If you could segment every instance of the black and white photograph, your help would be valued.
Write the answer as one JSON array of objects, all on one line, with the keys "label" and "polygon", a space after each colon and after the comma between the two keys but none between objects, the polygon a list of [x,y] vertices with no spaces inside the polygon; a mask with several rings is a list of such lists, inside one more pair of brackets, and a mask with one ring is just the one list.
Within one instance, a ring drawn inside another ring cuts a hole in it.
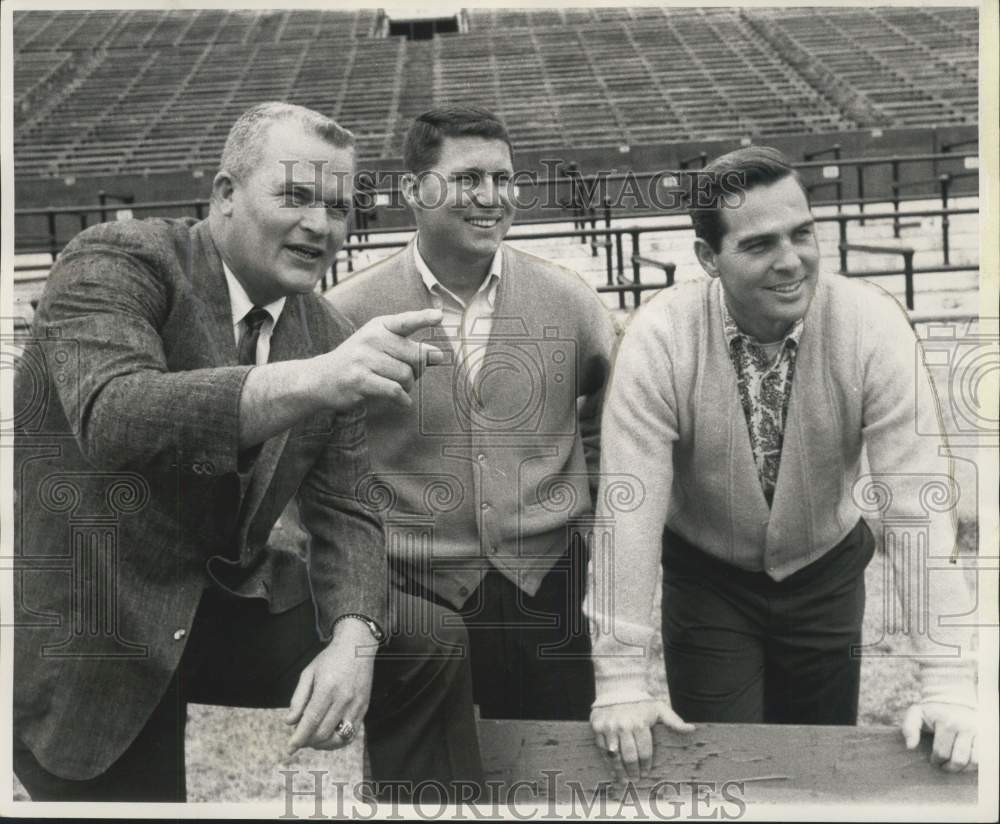
[{"label": "black and white photograph", "polygon": [[1000,122],[997,5],[985,2],[715,5],[665,2],[405,4],[199,0],[82,3],[5,0],[0,8],[0,731],[0,814],[14,818],[523,819],[997,821],[1000,423]]}]

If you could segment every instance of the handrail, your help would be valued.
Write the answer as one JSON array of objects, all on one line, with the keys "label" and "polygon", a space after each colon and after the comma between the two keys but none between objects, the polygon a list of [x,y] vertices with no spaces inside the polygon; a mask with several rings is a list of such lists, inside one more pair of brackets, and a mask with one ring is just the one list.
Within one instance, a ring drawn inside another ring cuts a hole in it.
[{"label": "handrail", "polygon": [[[962,159],[966,157],[978,157],[979,152],[961,152],[863,158],[843,158],[837,161],[839,166],[869,166],[896,163],[910,163]],[[530,183],[534,186],[552,186],[565,185],[573,181],[598,181],[619,182],[630,179],[645,180],[664,175],[667,169],[653,172],[630,172],[583,176],[573,178],[561,177],[543,178]],[[15,210],[16,216],[46,215],[51,212],[57,214],[77,214],[82,211],[98,213],[102,210],[102,203],[70,206],[50,207],[29,207]],[[181,200],[157,201],[129,204],[132,211],[186,207],[206,207],[209,203],[208,198]],[[824,161],[806,161],[791,164],[795,169],[820,168],[830,164]],[[373,191],[377,194],[390,195],[400,192],[397,188],[380,188]]]},{"label": "handrail", "polygon": [[832,154],[833,158],[838,160],[840,159],[841,145],[840,143],[835,143],[827,148],[803,153],[803,159],[806,161],[812,161],[821,156],[827,154]]},{"label": "handrail", "polygon": [[[625,291],[632,291],[635,299],[635,292],[644,289],[638,272],[640,265],[653,260],[642,255],[640,249],[640,236],[652,233],[691,232],[691,225],[686,222],[667,223],[608,225],[592,228],[538,232],[512,232],[506,238],[513,241],[579,238],[583,243],[589,238],[603,237],[614,241],[604,245],[608,286],[625,284],[625,289],[607,289],[603,291],[618,291],[620,296],[620,308],[625,309]],[[860,214],[844,212],[815,216],[815,223],[837,222],[841,271],[847,272],[848,226],[852,221],[897,220],[904,218],[943,217],[943,245],[947,255],[947,221],[950,216],[978,214],[978,207],[925,209],[868,214],[866,218]],[[342,250],[348,254],[373,249],[396,249],[406,245],[411,238],[405,237],[387,241],[352,242],[344,245]],[[628,259],[633,269],[632,283],[627,283],[625,276],[626,258],[623,247],[623,239],[626,234],[631,238],[631,247]],[[38,271],[48,268],[48,264],[15,265],[15,271]],[[335,260],[331,269],[332,283],[336,285],[339,261]],[[322,285],[325,290],[330,286],[325,276]],[[944,266],[951,266],[947,258]]]},{"label": "handrail", "polygon": [[902,255],[903,260],[903,266],[905,281],[905,294],[906,308],[911,311],[914,307],[913,258],[915,250],[911,247],[895,247],[872,244],[859,244],[843,243],[838,245],[842,253],[842,261],[844,265],[840,273],[846,275],[852,274],[846,269],[846,252],[851,251],[859,251],[876,254]]},{"label": "handrail", "polygon": [[700,161],[700,168],[704,168],[707,164],[707,153],[703,151],[686,158],[679,159],[678,162],[681,170],[687,170],[690,164],[696,160]]},{"label": "handrail", "polygon": [[[633,299],[633,308],[639,308],[642,292],[655,289],[668,288],[674,285],[675,273],[677,268],[675,263],[662,261],[633,253],[630,259],[633,267],[633,276],[631,280],[622,274],[618,276],[617,290],[609,281],[608,286],[599,289],[599,291],[619,291],[620,306],[623,302],[623,291],[631,291]],[[641,266],[651,266],[659,269],[664,273],[666,284],[643,284],[640,279]]]}]

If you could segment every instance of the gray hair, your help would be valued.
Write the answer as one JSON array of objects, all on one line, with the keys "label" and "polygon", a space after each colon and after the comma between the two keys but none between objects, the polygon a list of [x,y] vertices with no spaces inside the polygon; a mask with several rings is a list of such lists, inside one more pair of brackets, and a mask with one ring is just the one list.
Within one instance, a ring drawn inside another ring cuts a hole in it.
[{"label": "gray hair", "polygon": [[338,148],[349,148],[355,144],[355,136],[332,119],[306,107],[283,102],[265,102],[251,107],[240,116],[230,130],[221,156],[220,171],[227,171],[234,179],[243,180],[250,176],[260,163],[263,148],[270,125],[278,122],[295,121],[304,130],[321,138]]}]

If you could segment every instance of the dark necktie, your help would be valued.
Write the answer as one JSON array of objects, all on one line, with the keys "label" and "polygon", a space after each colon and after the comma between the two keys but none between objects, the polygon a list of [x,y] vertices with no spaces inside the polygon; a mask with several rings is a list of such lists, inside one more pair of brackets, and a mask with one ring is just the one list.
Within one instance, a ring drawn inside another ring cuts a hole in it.
[{"label": "dark necktie", "polygon": [[238,347],[238,364],[243,365],[256,365],[256,357],[257,345],[262,325],[269,317],[268,312],[262,308],[254,306],[244,317],[245,329]]}]

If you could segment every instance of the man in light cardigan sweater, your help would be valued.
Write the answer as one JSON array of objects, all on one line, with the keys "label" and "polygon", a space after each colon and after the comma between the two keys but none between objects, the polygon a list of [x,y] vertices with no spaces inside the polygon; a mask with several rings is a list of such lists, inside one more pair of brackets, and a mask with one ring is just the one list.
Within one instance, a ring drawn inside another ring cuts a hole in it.
[{"label": "man in light cardigan sweater", "polygon": [[[794,171],[776,150],[753,147],[722,156],[704,170],[717,176],[692,210],[698,258],[710,278],[664,290],[632,318],[616,357],[603,423],[602,479],[629,474],[642,481],[641,503],[626,512],[612,510],[602,490],[597,515],[614,521],[613,558],[594,559],[585,612],[593,619],[596,695],[592,718],[597,743],[634,776],[647,771],[652,757],[651,727],[658,722],[686,731],[690,721],[854,724],[857,716],[865,569],[875,543],[860,514],[883,502],[890,517],[923,525],[929,555],[950,556],[955,545],[951,472],[936,404],[932,387],[904,312],[893,299],[871,284],[819,273],[819,255],[806,194]],[[939,624],[939,616],[969,614],[972,605],[961,574],[935,574],[928,583],[919,552],[895,551],[894,575],[920,667],[921,695],[902,723],[907,748],[916,747],[922,727],[935,733],[932,759],[950,772],[975,767],[975,667],[966,630]],[[663,566],[663,634],[670,702],[653,698],[645,684],[651,610],[661,559]],[[871,475],[865,478],[861,456],[866,449]]]},{"label": "man in light cardigan sweater", "polygon": [[403,251],[350,278],[328,295],[331,303],[358,325],[401,308],[441,308],[445,321],[413,339],[431,342],[451,356],[448,364],[428,369],[415,389],[410,410],[376,403],[367,410],[372,462],[377,481],[370,488],[372,503],[385,503],[390,562],[398,589],[458,612],[467,630],[475,699],[483,717],[586,719],[594,696],[588,629],[582,615],[587,556],[573,529],[591,518],[599,456],[599,416],[614,334],[610,316],[592,289],[574,273],[501,243],[515,212],[508,185],[513,172],[510,144],[501,123],[488,112],[461,106],[425,112],[412,126],[404,143],[407,174],[401,186],[419,227],[416,237]]}]

